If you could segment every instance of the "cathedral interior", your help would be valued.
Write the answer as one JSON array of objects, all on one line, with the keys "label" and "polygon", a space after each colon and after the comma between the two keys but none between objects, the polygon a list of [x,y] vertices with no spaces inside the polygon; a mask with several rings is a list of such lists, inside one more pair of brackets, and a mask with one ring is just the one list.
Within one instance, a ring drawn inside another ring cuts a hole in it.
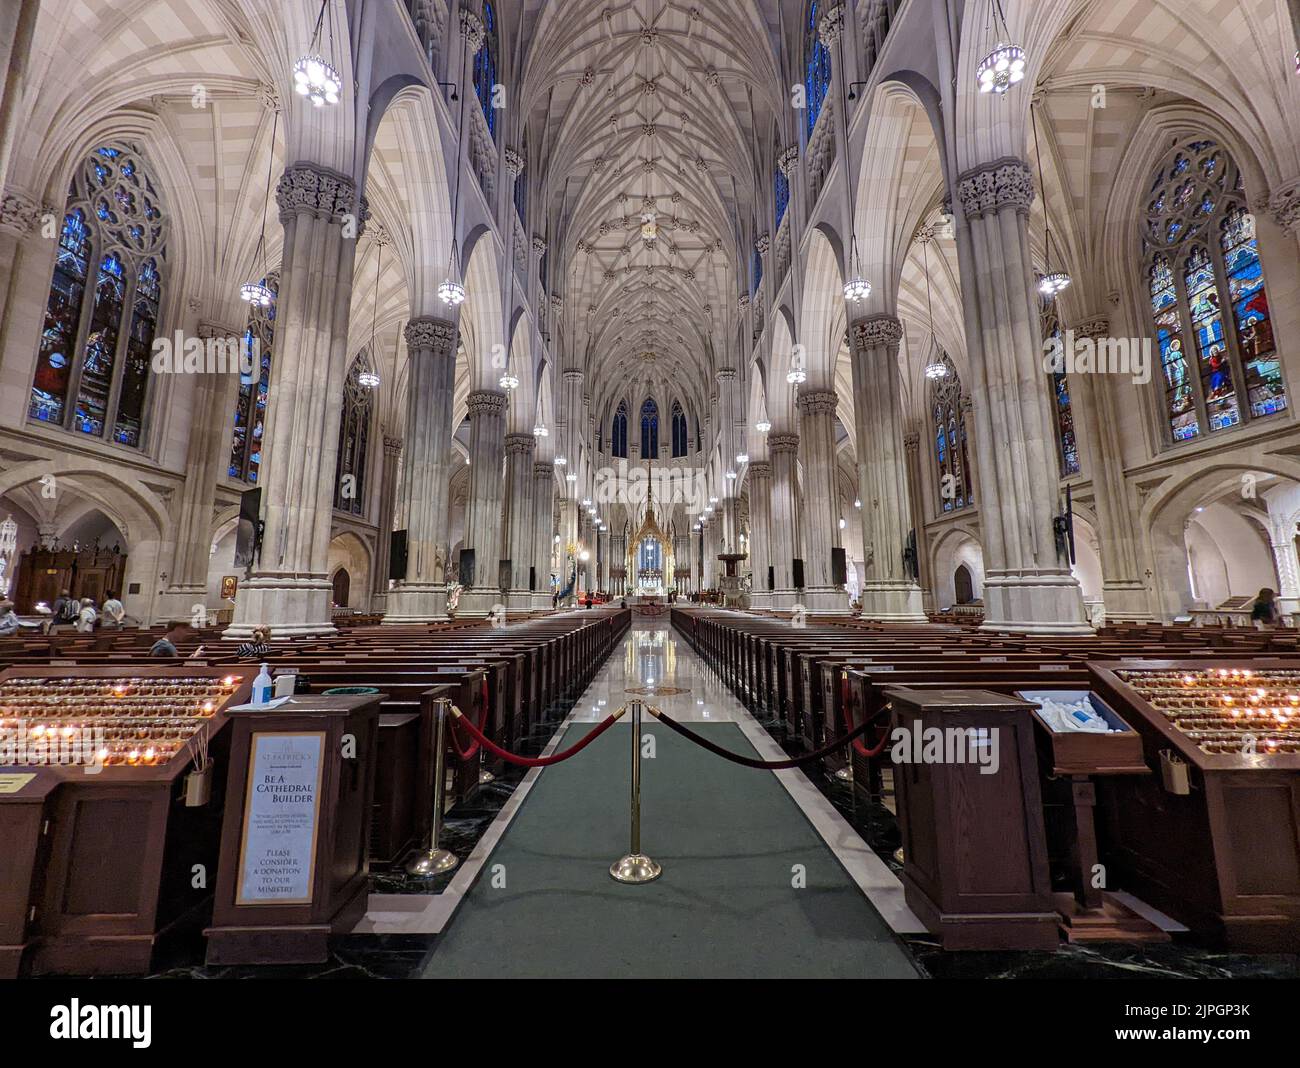
[{"label": "cathedral interior", "polygon": [[[1289,390],[1300,389],[1300,3],[1277,0],[5,0],[0,28],[0,833],[21,846],[0,877],[0,976],[431,977],[1202,978],[1300,976],[1300,434]],[[178,890],[179,841],[202,853],[210,883]],[[295,786],[291,814],[260,793],[275,767]]]}]

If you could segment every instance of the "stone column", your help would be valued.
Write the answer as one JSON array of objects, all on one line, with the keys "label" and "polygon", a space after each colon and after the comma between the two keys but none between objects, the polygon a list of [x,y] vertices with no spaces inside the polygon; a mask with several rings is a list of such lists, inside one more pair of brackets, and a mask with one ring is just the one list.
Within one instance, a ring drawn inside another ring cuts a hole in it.
[{"label": "stone column", "polygon": [[537,440],[531,433],[512,433],[505,437],[506,472],[505,476],[506,500],[504,543],[511,567],[507,606],[511,614],[531,611],[530,570],[533,565],[533,541],[535,524],[533,508],[533,471]]},{"label": "stone column", "polygon": [[[407,533],[407,564],[405,577],[387,595],[385,625],[417,624],[446,619],[448,569],[450,548],[448,541],[449,489],[452,453],[452,411],[458,331],[455,322],[429,317],[412,318],[405,330],[409,368],[404,469],[403,504]],[[395,474],[396,457],[391,461]]]},{"label": "stone column", "polygon": [[836,477],[835,420],[838,398],[832,390],[805,387],[800,390],[798,402],[801,415],[800,438],[804,479],[803,552],[805,587],[801,603],[813,614],[848,614],[848,596],[843,587],[834,582],[831,550],[839,545],[838,502],[839,497]]},{"label": "stone column", "polygon": [[[194,618],[198,607],[206,610],[216,487],[228,460],[223,446],[234,404],[237,375],[206,373],[196,377],[192,430],[180,503],[170,580],[157,609],[161,615],[178,618]],[[205,340],[242,339],[242,330],[201,322],[197,328],[197,335]]]},{"label": "stone column", "polygon": [[233,625],[223,634],[227,640],[246,641],[258,625],[270,625],[277,637],[333,634],[328,556],[332,520],[337,449],[356,245],[369,211],[352,178],[313,163],[298,162],[286,168],[276,192],[284,234],[281,279],[277,302],[276,349],[261,468],[263,543],[251,577],[240,590]]},{"label": "stone column", "polygon": [[383,437],[383,452],[379,494],[378,529],[374,565],[372,570],[371,597],[372,612],[386,610],[389,591],[389,575],[391,564],[391,544],[398,493],[397,478],[403,444],[402,439],[385,433]]},{"label": "stone column", "polygon": [[771,456],[772,473],[771,506],[769,515],[770,547],[769,564],[774,568],[774,586],[771,597],[771,607],[778,611],[789,611],[799,598],[799,592],[793,584],[793,561],[796,552],[795,501],[796,464],[799,447],[799,434],[773,433],[768,437],[768,449]]},{"label": "stone column", "polygon": [[933,585],[930,572],[929,540],[925,525],[926,512],[923,495],[924,481],[921,470],[920,447],[921,437],[916,431],[910,431],[903,438],[906,457],[909,497],[913,527],[916,533],[917,566],[924,610],[933,609]]},{"label": "stone column", "polygon": [[855,321],[850,328],[851,356],[857,443],[859,491],[866,569],[863,579],[862,618],[875,621],[918,623],[926,622],[920,587],[907,572],[903,555],[913,523],[908,492],[898,353],[903,334],[901,321],[891,315],[877,315]]},{"label": "stone column", "polygon": [[[1147,621],[1153,618],[1147,591],[1140,572],[1138,532],[1134,523],[1134,512],[1128,501],[1122,447],[1117,430],[1120,416],[1106,375],[1070,375],[1069,382],[1076,423],[1086,419],[1086,431],[1080,435],[1085,471],[1092,483],[1100,530],[1098,540],[1103,576],[1103,599],[1107,621]],[[1104,317],[1094,317],[1073,328],[1076,339],[1098,339],[1111,337],[1110,321]]]},{"label": "stone column", "polygon": [[772,486],[772,464],[765,461],[752,461],[749,468],[750,534],[749,544],[750,562],[752,575],[751,588],[751,607],[757,610],[771,609],[772,597],[768,585],[768,569],[771,559],[770,519]]},{"label": "stone column", "polygon": [[1270,524],[1270,541],[1275,561],[1279,584],[1278,591],[1279,609],[1286,617],[1300,611],[1300,560],[1297,555],[1295,524],[1273,520]]},{"label": "stone column", "polygon": [[466,546],[475,553],[472,581],[461,595],[459,614],[464,617],[487,617],[496,604],[503,603],[499,571],[502,543],[501,530],[504,438],[503,427],[507,394],[498,390],[480,390],[469,393],[470,451],[472,463],[467,511]]},{"label": "stone column", "polygon": [[1080,589],[1055,541],[1053,521],[1060,509],[1055,433],[1051,425],[1037,298],[1034,288],[1027,220],[1035,189],[1030,168],[1020,159],[1007,158],[969,170],[956,180],[960,210],[957,240],[961,267],[963,312],[974,378],[970,392],[975,401],[974,444],[978,497],[985,554],[985,629],[1027,633],[1088,634]]},{"label": "stone column", "polygon": [[532,506],[533,510],[532,565],[535,569],[535,582],[532,592],[532,611],[550,611],[552,607],[549,579],[554,545],[554,503],[555,469],[551,463],[534,463],[532,470],[533,482]]}]

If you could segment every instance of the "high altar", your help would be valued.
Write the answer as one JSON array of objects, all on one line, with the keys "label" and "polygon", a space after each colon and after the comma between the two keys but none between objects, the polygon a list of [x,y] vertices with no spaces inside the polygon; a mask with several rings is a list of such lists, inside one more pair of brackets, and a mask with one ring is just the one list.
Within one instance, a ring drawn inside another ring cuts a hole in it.
[{"label": "high altar", "polygon": [[666,531],[667,518],[659,515],[655,508],[653,492],[653,479],[647,479],[647,500],[641,522],[635,534],[628,544],[627,574],[634,579],[633,594],[644,599],[656,599],[666,595],[665,576],[673,574],[672,540]]}]

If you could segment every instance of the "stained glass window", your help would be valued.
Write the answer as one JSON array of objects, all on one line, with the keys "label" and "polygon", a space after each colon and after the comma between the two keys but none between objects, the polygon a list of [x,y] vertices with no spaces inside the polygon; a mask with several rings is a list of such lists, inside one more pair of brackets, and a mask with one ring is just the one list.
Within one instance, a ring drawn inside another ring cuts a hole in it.
[{"label": "stained glass window", "polygon": [[761,254],[756,247],[752,254],[751,271],[752,285],[751,294],[757,294],[761,285],[763,270],[763,262]]},{"label": "stained glass window", "polygon": [[807,132],[812,132],[829,91],[832,72],[830,51],[821,40],[818,31],[818,23],[823,5],[816,0],[809,4],[804,44],[806,110]]},{"label": "stained glass window", "polygon": [[1174,444],[1286,410],[1288,401],[1273,332],[1252,214],[1247,209],[1243,178],[1229,152],[1210,140],[1197,140],[1180,144],[1166,156],[1152,177],[1142,237],[1154,326],[1164,380],[1165,410]]},{"label": "stained glass window", "polygon": [[688,433],[687,420],[679,401],[674,401],[672,411],[672,458],[680,458],[688,455]]},{"label": "stained glass window", "polygon": [[930,403],[935,457],[939,486],[940,508],[945,513],[969,507],[974,503],[973,477],[970,464],[965,419],[965,399],[956,369],[948,355],[944,352],[939,363],[946,373],[931,380]]},{"label": "stained glass window", "polygon": [[[245,367],[254,369],[252,374],[241,374],[235,412],[228,476],[232,479],[256,483],[259,476],[271,376],[276,312],[276,300],[266,307],[254,306],[250,312],[243,341]],[[274,273],[261,281],[274,293],[278,295],[278,275]]]},{"label": "stained glass window", "polygon": [[101,146],[86,157],[72,179],[51,282],[28,410],[29,419],[51,423],[136,448],[143,442],[152,348],[159,321],[165,279],[167,224],[147,165],[136,147],[116,142]]},{"label": "stained glass window", "polygon": [[522,156],[525,161],[525,169],[515,178],[513,191],[515,208],[520,221],[526,232],[527,222],[527,175],[526,162],[528,158],[528,141],[525,135],[522,146]]},{"label": "stained glass window", "polygon": [[644,402],[641,412],[641,458],[646,459],[656,459],[658,455],[658,439],[659,421],[658,408],[653,399],[648,399]]},{"label": "stained glass window", "polygon": [[493,105],[493,96],[498,80],[498,37],[493,4],[489,0],[485,0],[483,7],[484,41],[473,60],[473,78],[475,90],[483,110],[490,131],[495,139],[496,133],[496,109]]},{"label": "stained glass window", "polygon": [[616,458],[628,458],[628,441],[627,434],[628,412],[627,405],[624,401],[620,403],[612,422],[611,441],[611,455]]},{"label": "stained glass window", "polygon": [[782,170],[778,167],[775,174],[774,186],[775,198],[775,227],[779,228],[787,211],[790,199],[790,187],[788,178]]},{"label": "stained glass window", "polygon": [[[1050,373],[1050,393],[1057,436],[1059,463],[1062,477],[1080,474],[1081,467],[1067,374],[1064,367],[1052,369]],[[1043,300],[1041,311],[1044,341],[1055,340],[1059,346],[1063,346],[1064,338],[1054,299]]]},{"label": "stained glass window", "polygon": [[353,362],[345,381],[343,403],[341,412],[336,471],[334,508],[360,517],[365,511],[365,480],[373,406],[373,390],[361,382],[360,376],[371,369],[367,354],[361,353]]}]

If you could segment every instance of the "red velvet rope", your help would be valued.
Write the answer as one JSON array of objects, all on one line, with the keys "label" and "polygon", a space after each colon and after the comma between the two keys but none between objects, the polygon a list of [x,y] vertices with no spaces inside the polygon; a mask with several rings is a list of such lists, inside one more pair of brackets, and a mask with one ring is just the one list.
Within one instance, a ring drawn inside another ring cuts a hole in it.
[{"label": "red velvet rope", "polygon": [[[480,742],[472,739],[472,743],[467,750],[462,750],[456,736],[456,727],[459,722],[468,725],[469,721],[457,717],[453,719],[449,735],[454,749],[461,761],[470,761],[478,755],[480,747]],[[482,714],[482,726],[486,727],[490,713],[486,676],[482,682],[481,696]]]},{"label": "red velvet rope", "polygon": [[[882,752],[889,732],[885,730],[877,744],[871,747],[867,747],[860,737],[854,737],[852,743],[854,750],[864,757],[869,758],[877,756]],[[852,729],[852,718],[850,710],[848,675],[842,675],[842,714],[846,728]]]},{"label": "red velvet rope", "polygon": [[507,762],[524,767],[547,767],[557,764],[574,756],[585,748],[614,724],[618,718],[618,714],[611,714],[576,744],[569,749],[547,757],[531,758],[512,753],[500,747],[487,737],[471,722],[462,713],[458,719],[485,749]]}]

